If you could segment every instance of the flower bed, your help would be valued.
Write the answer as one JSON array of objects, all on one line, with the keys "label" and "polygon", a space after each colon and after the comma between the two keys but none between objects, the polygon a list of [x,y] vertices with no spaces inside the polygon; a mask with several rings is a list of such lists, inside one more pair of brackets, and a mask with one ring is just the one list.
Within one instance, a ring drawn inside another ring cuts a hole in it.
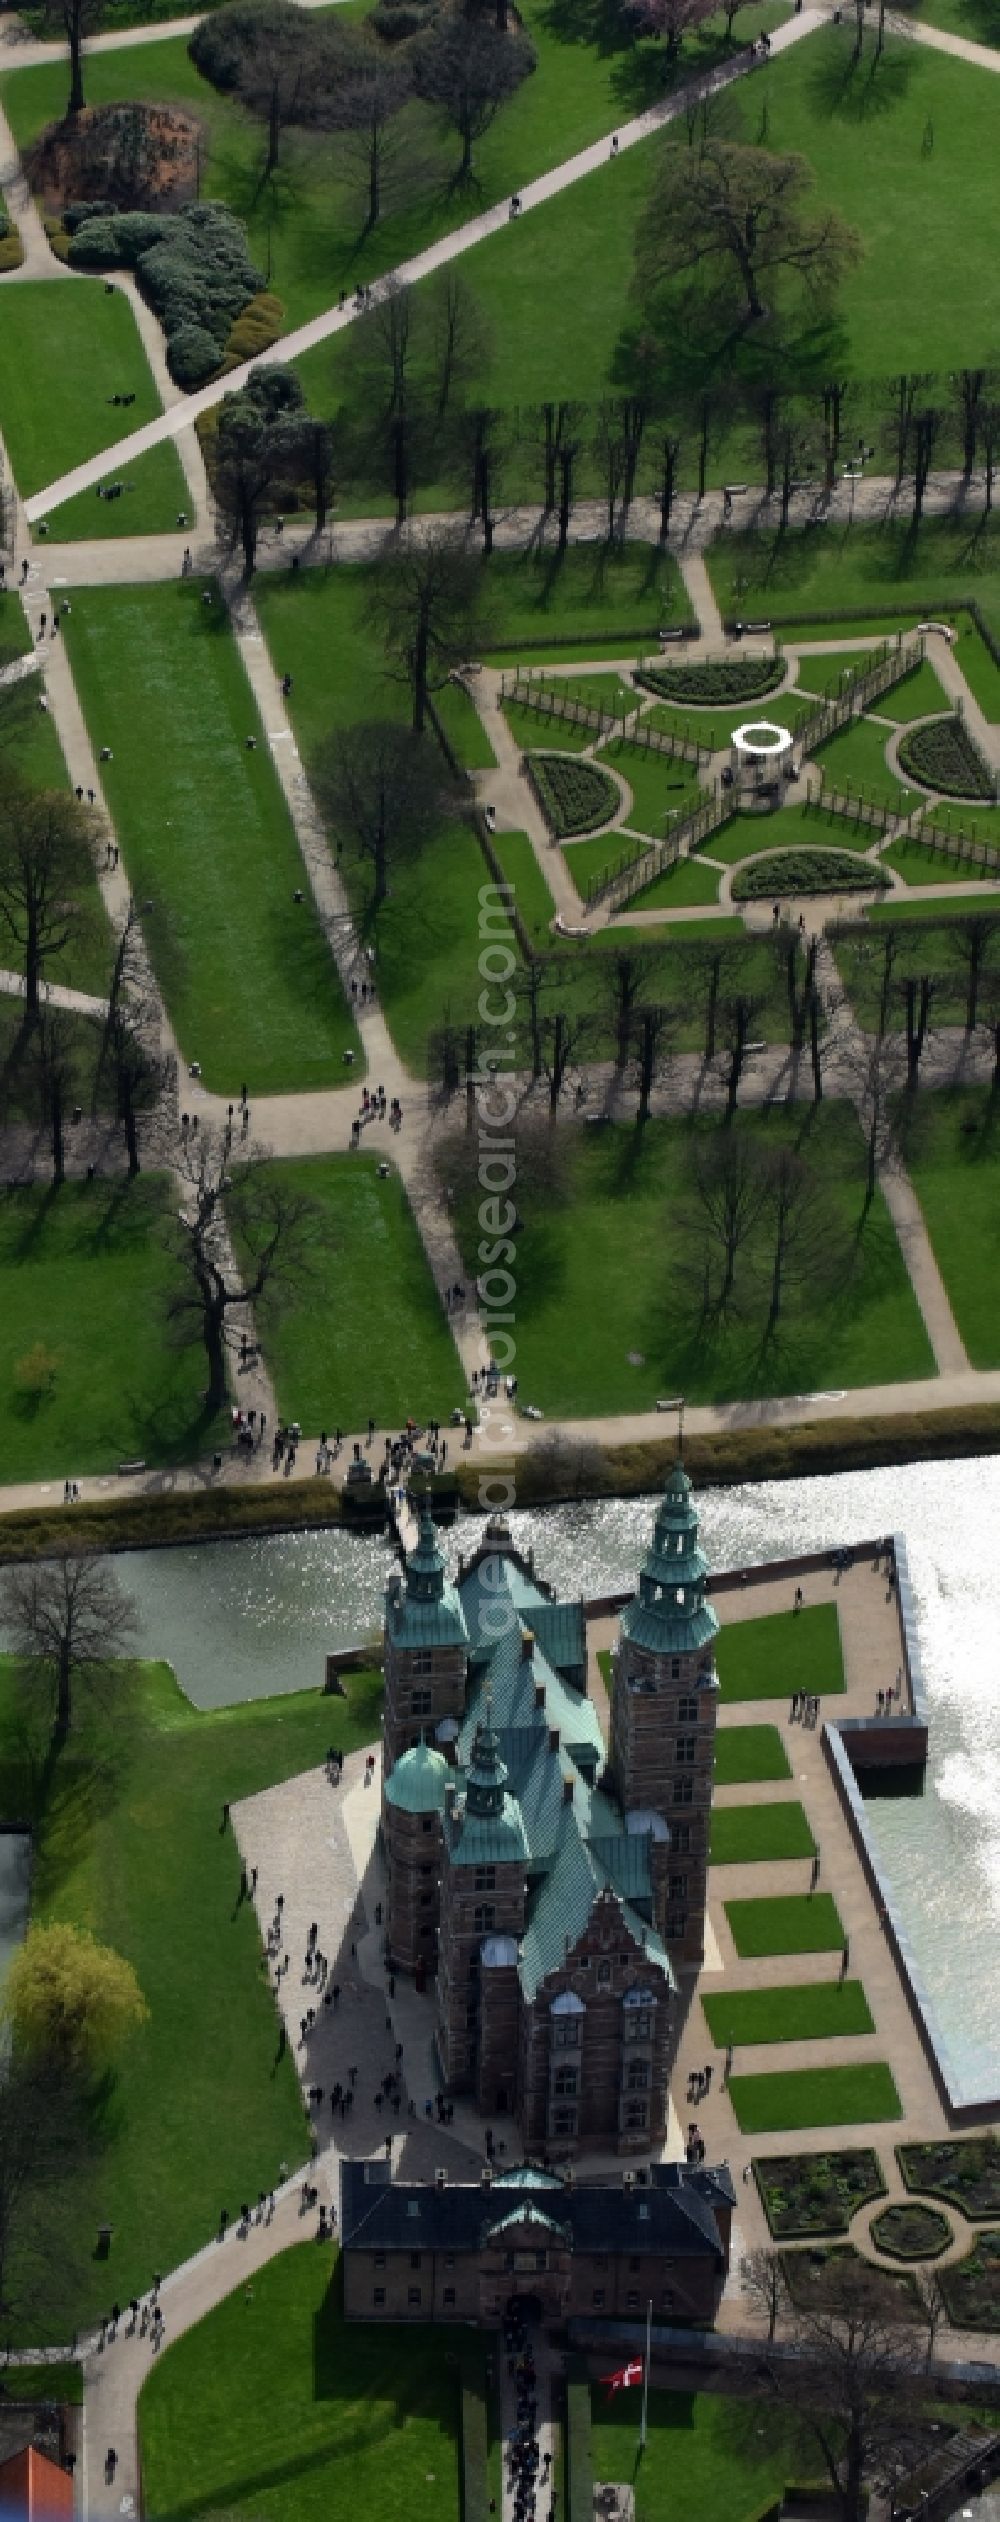
[{"label": "flower bed", "polygon": [[619,809],[621,798],[617,783],[596,764],[557,753],[539,753],[526,757],[530,780],[549,828],[557,839],[592,831],[609,822]]},{"label": "flower bed", "polygon": [[858,2208],[886,2192],[880,2160],[873,2148],[853,2148],[818,2154],[806,2153],[753,2159],[753,2171],[770,2230],[776,2240],[845,2233]]},{"label": "flower bed", "polygon": [[768,658],[736,658],[687,666],[669,664],[643,669],[635,674],[636,684],[673,703],[700,705],[736,704],[761,698],[783,682],[786,670],[784,656]]},{"label": "flower bed", "polygon": [[873,2219],[870,2230],[875,2248],[893,2257],[915,2261],[936,2258],[954,2239],[953,2229],[948,2219],[938,2210],[916,2203],[896,2203],[885,2208]]},{"label": "flower bed", "polygon": [[978,2234],[965,2257],[938,2272],[936,2281],[952,2325],[980,2331],[1000,2330],[1000,2231],[986,2231]]},{"label": "flower bed", "polygon": [[784,2250],[779,2254],[782,2270],[792,2302],[800,2309],[809,2309],[822,2298],[825,2280],[849,2264],[863,2267],[866,2287],[874,2289],[890,2314],[917,2306],[913,2279],[905,2273],[878,2268],[860,2260],[852,2244],[835,2244],[797,2250]]},{"label": "flower bed", "polygon": [[732,882],[732,899],[749,900],[789,894],[814,895],[886,890],[890,880],[878,865],[847,851],[790,849],[755,861],[739,870]]},{"label": "flower bed", "polygon": [[993,801],[995,793],[994,779],[962,720],[952,715],[918,725],[904,735],[898,746],[898,763],[901,771],[935,792],[963,799]]},{"label": "flower bed", "polygon": [[895,2153],[907,2189],[932,2196],[960,2209],[969,2220],[1000,2218],[1000,2143],[993,2135],[980,2138],[954,2139],[898,2145]]}]

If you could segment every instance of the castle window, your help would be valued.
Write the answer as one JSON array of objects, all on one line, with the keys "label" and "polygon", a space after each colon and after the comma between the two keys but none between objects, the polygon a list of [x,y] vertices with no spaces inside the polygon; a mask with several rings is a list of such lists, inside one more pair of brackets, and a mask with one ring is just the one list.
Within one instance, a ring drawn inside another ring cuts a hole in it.
[{"label": "castle window", "polygon": [[668,1917],[666,1931],[668,1940],[675,1940],[680,1938],[686,1933],[687,1919],[686,1913],[682,1911]]},{"label": "castle window", "polygon": [[418,2286],[408,2288],[408,2295],[407,2299],[409,2307],[419,2307],[421,2303],[421,2288]]},{"label": "castle window", "polygon": [[475,1868],[474,1887],[476,1892],[494,1890],[496,1881],[496,1870],[494,1865],[488,1865]]},{"label": "castle window", "polygon": [[631,2255],[628,2264],[630,2273],[638,2273],[640,2269],[641,2263],[639,2256]]},{"label": "castle window", "polygon": [[686,1697],[678,1701],[677,1718],[679,1724],[697,1724],[699,1716],[699,1704],[696,1698]]},{"label": "castle window", "polygon": [[678,1854],[690,1852],[691,1836],[690,1824],[674,1824],[671,1834],[674,1849]]},{"label": "castle window", "polygon": [[671,1900],[676,1904],[681,1905],[686,1903],[688,1895],[688,1877],[684,1875],[675,1875],[670,1878],[669,1889]]},{"label": "castle window", "polygon": [[430,1650],[420,1650],[413,1653],[411,1671],[413,1677],[430,1675],[432,1668],[432,1656]]},{"label": "castle window", "polygon": [[579,2018],[555,2017],[552,2026],[552,2034],[553,2046],[559,2050],[579,2047],[580,2027]]},{"label": "castle window", "polygon": [[384,2252],[376,2252],[374,2259],[375,2268],[384,2269],[386,2261]]},{"label": "castle window", "polygon": [[674,1778],[673,1795],[674,1803],[680,1805],[690,1804],[693,1800],[693,1778],[689,1775],[680,1775]]},{"label": "castle window", "polygon": [[554,2089],[557,2094],[563,2096],[576,2096],[578,2089],[578,2073],[576,2067],[563,2065],[555,2071]]},{"label": "castle window", "polygon": [[605,2307],[606,2297],[606,2292],[604,2288],[594,2289],[592,2296],[592,2305],[595,2310],[600,2310]]},{"label": "castle window", "polygon": [[547,2253],[543,2250],[534,2253],[534,2264],[536,2271],[543,2272],[547,2266]]},{"label": "castle window", "polygon": [[434,1893],[431,1889],[421,1892],[419,1899],[419,1904],[422,1909],[428,1908],[433,1905]]},{"label": "castle window", "polygon": [[624,2019],[624,2035],[626,2040],[632,2042],[642,2041],[647,2042],[651,2040],[653,2035],[653,2009],[647,2006],[626,2011]]},{"label": "castle window", "polygon": [[491,1931],[495,1924],[496,1911],[494,1903],[486,1903],[476,1907],[474,1915],[474,1924],[477,1932],[484,1933]]},{"label": "castle window", "polygon": [[626,2081],[629,2091],[642,2091],[648,2089],[649,2079],[649,2067],[646,2059],[632,2058],[628,2062],[626,2072]]},{"label": "castle window", "polygon": [[416,2270],[420,2268],[421,2264],[421,2254],[418,2252],[410,2252],[410,2265],[411,2269]]},{"label": "castle window", "polygon": [[411,1692],[411,1715],[416,1718],[429,1716],[432,1712],[432,1692],[428,1687]]},{"label": "castle window", "polygon": [[631,2290],[626,2293],[626,2306],[628,2310],[638,2310],[639,2306],[639,2296],[637,2291]]},{"label": "castle window", "polygon": [[675,1680],[680,1678],[680,1657],[673,1657],[671,1660],[671,1678]]},{"label": "castle window", "polygon": [[612,1966],[609,1960],[601,1960],[597,1966],[597,1987],[606,1987],[610,1985],[612,1974]]},{"label": "castle window", "polygon": [[625,2125],[628,2130],[635,2131],[646,2130],[648,2118],[648,2104],[643,2100],[632,2100],[627,2103],[625,2113]]},{"label": "castle window", "polygon": [[454,2307],[456,2300],[456,2291],[453,2286],[444,2288],[443,2302],[446,2307]]},{"label": "castle window", "polygon": [[678,1764],[693,1765],[696,1755],[697,1741],[694,1735],[677,1736],[675,1747],[675,1757]]},{"label": "castle window", "polygon": [[386,2291],[384,2287],[380,2286],[373,2289],[373,2303],[376,2308],[384,2306],[386,2298]]},{"label": "castle window", "polygon": [[577,2129],[577,2112],[574,2106],[562,2106],[553,2113],[553,2134],[558,2137],[574,2137]]}]

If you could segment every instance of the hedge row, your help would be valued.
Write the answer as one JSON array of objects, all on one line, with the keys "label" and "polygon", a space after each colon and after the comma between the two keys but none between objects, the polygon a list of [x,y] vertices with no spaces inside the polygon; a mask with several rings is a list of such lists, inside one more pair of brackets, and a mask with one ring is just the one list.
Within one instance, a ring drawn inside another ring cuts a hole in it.
[{"label": "hedge row", "polygon": [[187,1493],[164,1494],[159,1491],[91,1501],[73,1507],[23,1510],[0,1517],[0,1563],[44,1557],[58,1552],[158,1547],[176,1543],[236,1537],[246,1532],[277,1532],[330,1526],[341,1521],[342,1499],[329,1480],[309,1480],[249,1489],[234,1486],[198,1487]]},{"label": "hedge row", "polygon": [[769,658],[737,658],[688,666],[672,666],[668,664],[636,672],[635,681],[671,703],[713,704],[738,703],[763,697],[783,681],[786,669],[784,656]]},{"label": "hedge row", "polygon": [[462,2522],[488,2522],[489,2507],[488,2452],[488,2426],[485,2387],[483,2375],[468,2368],[463,2374],[461,2390],[461,2438]]},{"label": "hedge row", "polygon": [[193,203],[177,213],[129,212],[108,214],[104,205],[93,205],[94,215],[83,215],[86,206],[78,204],[65,220],[72,233],[68,258],[73,268],[94,271],[123,266],[133,270],[143,293],[164,327],[170,371],[178,384],[189,390],[217,373],[238,320],[263,290],[263,276],[249,258],[244,225],[223,203]]},{"label": "hedge row", "polygon": [[272,292],[262,291],[253,297],[233,324],[226,341],[223,362],[224,370],[238,367],[272,345],[280,337],[284,326],[285,308],[282,300]]},{"label": "hedge row", "polygon": [[529,776],[543,814],[554,836],[559,839],[595,830],[612,819],[619,809],[620,791],[610,774],[594,763],[567,755],[538,753],[527,756]]},{"label": "hedge row", "polygon": [[852,851],[791,849],[755,861],[738,871],[731,886],[733,900],[750,900],[782,895],[813,895],[885,890],[891,881],[884,870]]},{"label": "hedge row", "polygon": [[567,2437],[566,2482],[567,2522],[592,2522],[594,2482],[591,2425],[591,2399],[589,2379],[576,2375],[566,2383],[566,2427]]},{"label": "hedge row", "polygon": [[[882,1419],[860,1418],[836,1422],[812,1421],[796,1426],[777,1424],[697,1436],[685,1431],[685,1464],[695,1487],[736,1485],[751,1480],[782,1480],[977,1454],[1000,1454],[1000,1405],[985,1404]],[[665,1482],[676,1458],[676,1434],[611,1449],[577,1439],[544,1438],[515,1461],[517,1505],[524,1506],[603,1496],[635,1497],[655,1493]],[[456,1465],[456,1484],[465,1510],[476,1511],[482,1472],[464,1460]]]},{"label": "hedge row", "polygon": [[927,787],[940,793],[963,799],[993,802],[996,788],[990,772],[961,717],[951,715],[911,728],[897,746],[900,769]]}]

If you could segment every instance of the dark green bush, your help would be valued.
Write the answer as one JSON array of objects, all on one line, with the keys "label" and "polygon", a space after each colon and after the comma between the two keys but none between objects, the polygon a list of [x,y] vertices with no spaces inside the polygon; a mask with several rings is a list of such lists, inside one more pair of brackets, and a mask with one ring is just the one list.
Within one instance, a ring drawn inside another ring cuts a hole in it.
[{"label": "dark green bush", "polygon": [[[85,218],[72,237],[68,258],[75,268],[95,270],[123,265],[135,271],[141,290],[165,329],[171,371],[183,386],[199,383],[218,368],[234,323],[263,287],[262,275],[249,258],[244,225],[224,204],[213,202],[189,205],[177,214],[133,212]],[[212,339],[212,360],[203,344],[198,348],[191,337],[198,331]],[[174,345],[182,337],[177,365]]]},{"label": "dark green bush", "polygon": [[768,658],[734,658],[688,666],[667,664],[645,669],[635,675],[636,682],[671,703],[706,705],[749,701],[762,697],[774,689],[784,679],[785,663],[783,656]]},{"label": "dark green bush", "polygon": [[226,93],[240,87],[249,60],[269,49],[276,50],[282,43],[295,45],[306,32],[300,13],[291,0],[232,0],[232,4],[222,7],[202,18],[189,40],[188,52],[197,69],[213,86]]},{"label": "dark green bush", "polygon": [[593,830],[608,822],[618,810],[620,799],[618,787],[607,772],[594,763],[570,755],[552,754],[532,754],[528,759],[529,775],[543,813],[554,835],[560,838]]},{"label": "dark green bush", "polygon": [[10,234],[10,219],[3,201],[0,197],[0,240],[4,239]]},{"label": "dark green bush", "polygon": [[916,2203],[895,2203],[882,2210],[872,2221],[871,2237],[877,2249],[897,2258],[918,2261],[937,2257],[953,2240],[953,2229],[948,2219],[938,2210]]},{"label": "dark green bush", "polygon": [[68,205],[62,211],[62,224],[71,235],[75,234],[78,228],[87,221],[96,218],[107,219],[116,216],[116,206],[108,200],[78,201]]},{"label": "dark green bush", "polygon": [[898,748],[899,765],[905,775],[940,793],[960,798],[993,802],[995,791],[993,778],[962,720],[953,715],[918,725],[907,731]]},{"label": "dark green bush", "polygon": [[[882,868],[854,852],[819,849],[787,849],[739,869],[734,876],[731,890],[733,900],[749,900],[789,894],[806,895],[886,890],[891,880]],[[768,846],[762,833],[762,847]]]},{"label": "dark green bush", "polygon": [[193,390],[217,373],[220,363],[219,345],[215,337],[195,321],[180,325],[170,338],[169,350],[171,372],[177,384],[187,391]]}]

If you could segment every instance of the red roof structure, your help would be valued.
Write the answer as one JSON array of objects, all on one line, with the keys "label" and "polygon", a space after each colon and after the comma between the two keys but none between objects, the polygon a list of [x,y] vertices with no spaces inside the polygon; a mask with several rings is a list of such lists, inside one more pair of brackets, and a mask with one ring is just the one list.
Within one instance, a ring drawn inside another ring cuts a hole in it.
[{"label": "red roof structure", "polygon": [[74,2507],[74,2487],[70,2474],[30,2444],[0,2464],[0,2522],[72,2522]]}]

